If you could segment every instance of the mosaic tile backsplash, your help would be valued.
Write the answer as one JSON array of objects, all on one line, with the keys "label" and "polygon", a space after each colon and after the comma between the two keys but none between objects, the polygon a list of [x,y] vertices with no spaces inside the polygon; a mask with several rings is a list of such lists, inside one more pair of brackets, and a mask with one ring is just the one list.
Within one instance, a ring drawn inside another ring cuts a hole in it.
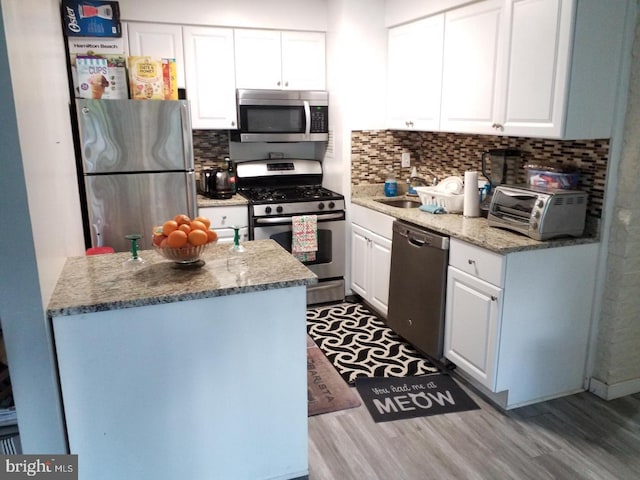
[{"label": "mosaic tile backsplash", "polygon": [[224,158],[229,156],[229,136],[227,131],[207,130],[193,130],[193,143],[195,170],[198,175],[203,167],[215,167],[217,166],[224,167]]},{"label": "mosaic tile backsplash", "polygon": [[387,166],[392,166],[394,175],[400,183],[409,177],[411,168],[401,168],[401,153],[410,152],[412,166],[416,167],[419,176],[430,180],[430,175],[436,175],[439,179],[455,175],[464,175],[465,170],[481,170],[481,156],[484,151],[496,148],[506,148],[519,149],[523,156],[522,164],[507,178],[510,183],[524,183],[526,179],[525,163],[536,161],[550,161],[577,168],[580,172],[579,189],[589,192],[588,216],[598,220],[602,213],[609,148],[609,139],[597,140],[571,141],[518,137],[507,137],[436,132],[421,132],[378,130],[352,131],[351,171],[352,185],[383,183],[387,177]]}]

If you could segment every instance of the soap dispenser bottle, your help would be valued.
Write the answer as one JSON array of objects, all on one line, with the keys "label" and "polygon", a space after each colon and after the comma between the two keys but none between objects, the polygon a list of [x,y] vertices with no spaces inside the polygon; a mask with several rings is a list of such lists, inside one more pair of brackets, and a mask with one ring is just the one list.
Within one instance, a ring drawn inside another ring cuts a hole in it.
[{"label": "soap dispenser bottle", "polygon": [[386,197],[393,197],[397,195],[397,182],[393,174],[393,169],[390,165],[389,167],[387,167],[389,173],[388,174],[387,179],[384,184],[384,193]]}]

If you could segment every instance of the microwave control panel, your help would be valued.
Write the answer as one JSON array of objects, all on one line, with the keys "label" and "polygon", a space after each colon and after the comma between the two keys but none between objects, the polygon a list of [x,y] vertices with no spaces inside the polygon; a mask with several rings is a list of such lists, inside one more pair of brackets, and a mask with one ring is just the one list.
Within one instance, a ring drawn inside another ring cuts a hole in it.
[{"label": "microwave control panel", "polygon": [[310,133],[328,133],[328,107],[324,106],[313,106],[310,113],[311,117]]}]

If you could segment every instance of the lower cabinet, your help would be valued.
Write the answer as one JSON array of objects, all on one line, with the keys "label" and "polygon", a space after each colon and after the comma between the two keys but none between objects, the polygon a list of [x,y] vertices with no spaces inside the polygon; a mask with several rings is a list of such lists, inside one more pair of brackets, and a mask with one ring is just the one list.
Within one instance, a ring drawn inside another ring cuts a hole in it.
[{"label": "lower cabinet", "polygon": [[236,206],[223,206],[199,208],[199,215],[209,218],[211,221],[211,228],[215,230],[218,235],[218,243],[233,243],[234,237],[234,226],[239,226],[240,242],[249,241],[248,226],[248,207],[245,205],[238,205]]},{"label": "lower cabinet", "polygon": [[382,316],[386,318],[388,307],[392,235],[393,217],[356,205],[352,205],[351,264],[351,288],[353,292],[359,295]]},{"label": "lower cabinet", "polygon": [[582,391],[586,385],[586,363],[591,322],[598,244],[579,245],[523,251],[500,255],[452,238],[450,247],[445,322],[444,356],[456,365],[456,371],[501,406],[508,409]]}]

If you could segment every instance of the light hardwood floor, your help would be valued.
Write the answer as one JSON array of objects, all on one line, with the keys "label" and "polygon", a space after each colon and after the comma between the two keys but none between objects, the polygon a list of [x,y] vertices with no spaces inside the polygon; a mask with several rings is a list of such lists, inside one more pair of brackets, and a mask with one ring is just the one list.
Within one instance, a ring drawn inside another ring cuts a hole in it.
[{"label": "light hardwood floor", "polygon": [[479,410],[375,424],[364,406],[309,418],[309,480],[360,480],[533,479],[538,480],[549,479],[640,480],[640,393],[607,402],[587,392],[505,412],[498,409],[461,384],[480,406]]}]

